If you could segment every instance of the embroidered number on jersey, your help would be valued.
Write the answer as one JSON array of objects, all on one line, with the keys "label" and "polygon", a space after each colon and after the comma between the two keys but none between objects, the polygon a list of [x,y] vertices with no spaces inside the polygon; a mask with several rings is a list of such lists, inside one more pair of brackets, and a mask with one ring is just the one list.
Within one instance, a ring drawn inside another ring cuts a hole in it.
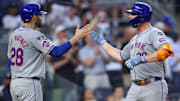
[{"label": "embroidered number on jersey", "polygon": [[23,59],[24,53],[24,52],[22,48],[17,48],[17,49],[13,47],[12,49],[11,47],[11,66],[18,66],[18,67],[22,66],[22,65],[24,61],[24,57]]}]

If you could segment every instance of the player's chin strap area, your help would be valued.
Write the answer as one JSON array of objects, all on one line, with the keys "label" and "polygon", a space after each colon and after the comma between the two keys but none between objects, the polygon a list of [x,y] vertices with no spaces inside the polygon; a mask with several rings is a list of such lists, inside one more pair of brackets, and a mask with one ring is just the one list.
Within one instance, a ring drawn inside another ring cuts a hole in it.
[{"label": "player's chin strap area", "polygon": [[167,44],[163,45],[158,49],[157,56],[158,61],[162,61],[164,60],[169,56],[173,56],[174,54],[174,53],[170,44]]},{"label": "player's chin strap area", "polygon": [[130,20],[129,23],[134,27],[135,27],[144,22],[146,22],[150,21],[151,17],[149,14],[149,16],[145,16],[137,15],[135,18]]}]

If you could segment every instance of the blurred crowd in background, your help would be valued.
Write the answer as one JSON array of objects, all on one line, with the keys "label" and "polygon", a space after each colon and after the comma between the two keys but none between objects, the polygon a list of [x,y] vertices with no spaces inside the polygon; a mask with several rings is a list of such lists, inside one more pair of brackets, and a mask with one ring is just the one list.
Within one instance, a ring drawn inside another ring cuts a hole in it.
[{"label": "blurred crowd in background", "polygon": [[[117,62],[107,55],[103,49],[91,40],[90,36],[88,36],[80,41],[69,51],[61,57],[52,57],[48,56],[46,57],[47,65],[47,79],[43,81],[44,89],[44,101],[125,101],[126,94],[129,87],[131,83],[130,78],[129,71],[124,65]],[[105,35],[105,39],[115,47],[121,50],[138,31],[130,26],[129,27],[128,19],[128,15],[123,11],[130,7],[130,3],[117,3],[107,5],[97,1],[103,1],[101,0],[37,0],[42,5],[43,9],[47,11],[49,15],[43,16],[42,26],[39,30],[46,34],[46,36],[52,40],[56,44],[61,44],[67,41],[73,36],[75,30],[77,25],[83,26],[84,25],[92,22],[93,18],[97,20],[96,29],[97,32],[103,32]],[[169,40],[172,45],[175,55],[165,61],[165,79],[167,80],[169,88],[169,94],[166,101],[180,101],[180,86],[179,88],[180,80],[180,38],[179,33],[177,27],[177,19],[171,15],[161,14],[161,19],[157,18],[153,19],[152,25],[162,30],[167,35]],[[1,6],[0,21],[1,30],[0,39],[1,44],[6,43],[8,39],[8,35],[15,29],[23,25],[23,23],[19,14],[21,6],[26,3],[34,0],[1,0],[0,3]],[[11,101],[9,90],[10,79],[10,75],[11,74],[7,73],[0,87],[0,101]],[[176,16],[179,16],[179,6],[174,6]],[[159,0],[160,4],[165,4],[171,1],[169,0]],[[174,0],[176,5],[180,4],[178,0]],[[115,2],[119,0],[111,0]],[[58,95],[55,97],[53,96]]]}]

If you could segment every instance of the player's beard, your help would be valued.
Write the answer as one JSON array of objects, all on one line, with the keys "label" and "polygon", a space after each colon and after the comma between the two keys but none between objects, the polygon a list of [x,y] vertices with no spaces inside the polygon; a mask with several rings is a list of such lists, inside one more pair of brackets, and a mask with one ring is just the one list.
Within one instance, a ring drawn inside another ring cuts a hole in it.
[{"label": "player's beard", "polygon": [[38,26],[40,28],[42,24],[41,22],[42,21],[38,19],[35,24],[37,28]]},{"label": "player's beard", "polygon": [[42,25],[42,19],[38,17],[37,18],[35,23],[36,27],[40,28]]}]

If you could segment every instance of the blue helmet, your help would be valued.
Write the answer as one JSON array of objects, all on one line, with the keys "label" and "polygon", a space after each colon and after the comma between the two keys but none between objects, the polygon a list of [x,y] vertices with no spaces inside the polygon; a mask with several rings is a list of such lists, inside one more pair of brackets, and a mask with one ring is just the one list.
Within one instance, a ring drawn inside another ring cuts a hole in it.
[{"label": "blue helmet", "polygon": [[132,26],[136,26],[140,24],[140,23],[147,22],[151,20],[152,13],[152,9],[150,5],[146,3],[142,2],[136,2],[132,5],[134,6],[130,9],[126,10],[127,13],[133,14],[137,14],[137,15],[133,20],[132,18],[129,22]]},{"label": "blue helmet", "polygon": [[25,22],[26,22],[30,21],[33,15],[38,15],[47,14],[47,12],[43,11],[42,10],[40,4],[36,3],[28,3],[30,4],[25,4],[21,9],[21,19]]}]

